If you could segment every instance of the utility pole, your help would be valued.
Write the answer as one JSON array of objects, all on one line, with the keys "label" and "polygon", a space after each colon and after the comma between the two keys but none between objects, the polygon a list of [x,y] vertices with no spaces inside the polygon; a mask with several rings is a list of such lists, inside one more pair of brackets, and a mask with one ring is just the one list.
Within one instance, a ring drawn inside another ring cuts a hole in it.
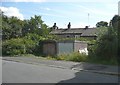
[{"label": "utility pole", "polygon": [[118,3],[118,14],[120,17],[120,0]]},{"label": "utility pole", "polygon": [[89,23],[89,18],[90,14],[88,12],[88,28],[90,26]]}]

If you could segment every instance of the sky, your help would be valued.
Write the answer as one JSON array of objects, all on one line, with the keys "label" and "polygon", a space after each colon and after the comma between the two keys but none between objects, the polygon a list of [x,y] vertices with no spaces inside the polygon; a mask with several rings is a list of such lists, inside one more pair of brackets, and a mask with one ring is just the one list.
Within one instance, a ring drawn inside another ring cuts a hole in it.
[{"label": "sky", "polygon": [[30,18],[35,16],[33,15],[38,15],[42,16],[42,19],[46,25],[47,24],[50,27],[52,27],[55,22],[59,28],[67,28],[68,23],[71,22],[71,28],[79,28],[84,27],[88,25],[91,27],[95,27],[96,23],[101,21],[105,21],[109,23],[109,22],[113,17],[114,15],[118,14],[118,4],[119,0],[2,0],[2,2],[0,6],[0,8],[4,13],[4,14],[8,16],[8,17],[13,16],[17,17],[22,20],[26,19],[30,19]]}]

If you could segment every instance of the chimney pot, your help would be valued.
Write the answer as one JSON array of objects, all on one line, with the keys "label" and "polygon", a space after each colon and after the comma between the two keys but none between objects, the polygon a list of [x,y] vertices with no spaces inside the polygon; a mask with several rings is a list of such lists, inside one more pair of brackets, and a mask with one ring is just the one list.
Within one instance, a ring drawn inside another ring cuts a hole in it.
[{"label": "chimney pot", "polygon": [[85,26],[85,29],[88,29],[88,26]]},{"label": "chimney pot", "polygon": [[69,21],[68,28],[69,30],[71,27],[71,23]]},{"label": "chimney pot", "polygon": [[53,28],[54,29],[58,29],[58,26],[57,28],[56,23],[54,23]]}]

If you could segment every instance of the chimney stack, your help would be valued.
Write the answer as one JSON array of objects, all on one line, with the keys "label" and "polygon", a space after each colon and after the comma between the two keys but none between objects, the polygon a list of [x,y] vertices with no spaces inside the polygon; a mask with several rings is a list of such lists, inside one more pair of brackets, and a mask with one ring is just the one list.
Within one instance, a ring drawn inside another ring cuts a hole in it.
[{"label": "chimney stack", "polygon": [[71,23],[69,21],[68,28],[69,30],[71,27]]},{"label": "chimney stack", "polygon": [[85,26],[85,29],[88,29],[89,26]]},{"label": "chimney stack", "polygon": [[56,23],[54,23],[53,28],[54,29],[58,29],[58,26],[57,28]]}]

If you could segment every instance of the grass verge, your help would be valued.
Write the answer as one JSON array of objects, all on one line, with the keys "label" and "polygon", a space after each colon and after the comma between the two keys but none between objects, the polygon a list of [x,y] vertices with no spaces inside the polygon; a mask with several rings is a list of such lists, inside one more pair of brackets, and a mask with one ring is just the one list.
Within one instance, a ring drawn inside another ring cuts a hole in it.
[{"label": "grass verge", "polygon": [[110,59],[106,60],[107,59],[101,59],[98,57],[89,56],[84,54],[79,54],[81,53],[73,52],[75,53],[67,54],[63,54],[55,56],[48,56],[44,57],[40,56],[36,56],[32,54],[26,54],[11,56],[12,57],[34,57],[40,59],[55,60],[62,60],[66,61],[81,62],[86,62],[96,64],[111,65],[118,65],[118,61],[117,58]]}]

